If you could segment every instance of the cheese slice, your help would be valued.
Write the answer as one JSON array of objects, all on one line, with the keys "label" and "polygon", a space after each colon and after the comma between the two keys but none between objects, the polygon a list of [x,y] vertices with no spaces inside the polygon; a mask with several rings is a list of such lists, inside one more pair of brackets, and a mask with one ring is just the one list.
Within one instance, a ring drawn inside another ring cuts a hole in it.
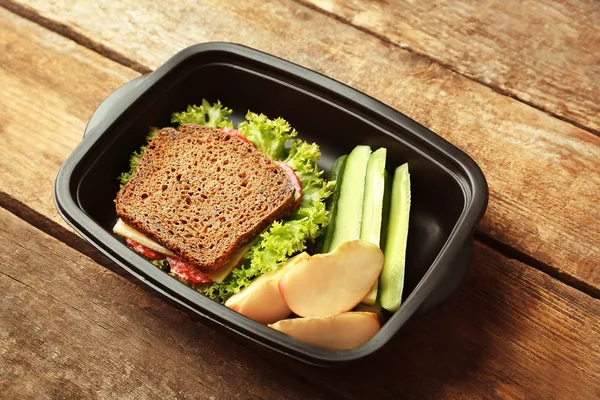
[{"label": "cheese slice", "polygon": [[[176,254],[162,246],[127,224],[120,219],[117,222],[113,228],[113,232],[117,234],[130,239],[150,249],[165,255],[172,256],[177,256]],[[241,261],[244,256],[256,242],[255,240],[243,246],[237,251],[229,262],[217,270],[208,272],[202,272],[206,275],[214,282],[221,283]]]},{"label": "cheese slice", "polygon": [[229,262],[222,267],[215,271],[212,271],[204,274],[211,278],[212,282],[220,283],[227,277],[240,262],[244,256],[250,249],[254,245],[256,241],[253,241],[243,246],[237,251]]},{"label": "cheese slice", "polygon": [[171,256],[175,256],[176,254],[157,243],[135,229],[125,223],[119,218],[117,222],[113,228],[113,232],[119,235],[123,236],[132,240],[146,247],[159,253]]}]

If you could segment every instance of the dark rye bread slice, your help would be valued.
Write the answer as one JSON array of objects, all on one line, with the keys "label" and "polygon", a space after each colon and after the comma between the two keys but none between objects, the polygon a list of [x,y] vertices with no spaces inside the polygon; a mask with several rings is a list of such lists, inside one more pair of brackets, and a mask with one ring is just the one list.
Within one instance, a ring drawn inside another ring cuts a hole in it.
[{"label": "dark rye bread slice", "polygon": [[198,125],[184,125],[178,130],[171,128],[162,129],[148,146],[137,167],[136,173],[117,195],[116,204],[117,213],[124,221],[204,271],[213,271],[228,262],[238,248],[247,243],[274,221],[282,218],[291,212],[294,201],[294,187],[286,172],[266,155],[256,150],[254,146],[222,130]]}]

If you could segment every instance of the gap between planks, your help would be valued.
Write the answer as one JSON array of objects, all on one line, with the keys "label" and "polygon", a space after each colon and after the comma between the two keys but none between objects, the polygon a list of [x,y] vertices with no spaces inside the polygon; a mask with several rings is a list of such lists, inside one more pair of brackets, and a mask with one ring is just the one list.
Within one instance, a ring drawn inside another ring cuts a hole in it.
[{"label": "gap between planks", "polygon": [[[137,279],[116,264],[91,244],[83,238],[4,192],[0,192],[0,207],[8,211],[36,228],[62,242],[68,246],[92,259],[93,261],[137,284]],[[587,283],[556,271],[549,266],[536,259],[476,230],[474,239],[489,247],[500,254],[529,266],[595,299],[600,299],[600,291]]]},{"label": "gap between planks", "polygon": [[554,268],[547,264],[542,262],[523,252],[509,246],[494,238],[487,235],[480,231],[476,230],[474,236],[476,241],[478,241],[510,259],[513,259],[540,271],[567,285],[596,299],[600,299],[600,289],[593,286],[584,281],[575,278]]},{"label": "gap between planks", "polygon": [[101,44],[86,36],[77,32],[68,26],[59,22],[43,17],[33,9],[22,5],[13,3],[11,0],[0,0],[0,6],[15,14],[33,22],[49,30],[67,38],[82,46],[87,48],[117,63],[134,70],[142,74],[147,74],[153,70],[113,50],[106,46]]},{"label": "gap between planks", "polygon": [[[291,0],[304,7],[338,21],[350,27],[376,38],[382,42],[417,55],[454,73],[488,88],[501,95],[511,98],[560,120],[600,137],[600,131],[589,127],[579,122],[557,114],[542,106],[526,100],[497,86],[489,84],[480,79],[462,73],[451,65],[422,52],[417,51],[409,46],[401,46],[382,35],[367,28],[355,25],[350,21],[336,14],[323,10],[312,4],[301,0]],[[34,9],[15,3],[10,0],[0,0],[0,6],[49,30],[67,38],[115,62],[132,69],[142,74],[153,72],[150,68],[106,46],[101,44],[86,36],[77,32],[65,24],[43,17]]]},{"label": "gap between planks", "polygon": [[85,255],[97,263],[110,270],[122,276],[126,279],[132,282],[138,281],[125,270],[118,266],[90,243],[74,232],[64,227],[51,219],[36,211],[12,197],[8,194],[0,191],[0,208],[2,208],[41,231],[58,240],[73,249]]},{"label": "gap between planks", "polygon": [[[0,206],[39,229],[89,257],[96,262],[110,270],[119,274],[132,281],[136,281],[129,273],[115,265],[112,261],[88,242],[75,233],[65,228],[4,192],[0,192]],[[14,3],[10,0],[0,0],[0,6],[49,30],[67,38],[119,64],[132,69],[142,74],[150,73],[151,69],[75,31],[67,25],[51,20],[40,15],[34,9]],[[507,257],[517,260],[554,278],[575,289],[600,300],[600,290],[585,282],[556,270],[535,258],[491,237],[480,231],[475,231],[475,239]],[[314,11],[336,20],[376,38],[381,41],[407,51],[414,53],[455,73],[489,88],[500,94],[517,100],[554,117],[597,135],[600,133],[592,129],[575,122],[556,115],[535,105],[529,103],[501,89],[484,83],[456,71],[450,66],[427,55],[396,44],[383,36],[366,28],[357,26],[337,15],[327,12],[301,0],[293,0],[297,3]]]},{"label": "gap between planks", "polygon": [[600,137],[600,131],[585,125],[575,120],[557,114],[545,107],[526,100],[517,95],[499,87],[485,82],[481,79],[464,73],[455,68],[451,65],[426,53],[420,52],[409,46],[402,46],[392,41],[383,35],[365,27],[355,25],[347,19],[334,13],[324,10],[309,2],[302,0],[291,0],[303,6],[328,17],[336,20],[346,25],[376,38],[385,43],[417,55],[454,73],[488,88],[499,94],[516,100],[526,105],[543,112],[555,118]]},{"label": "gap between planks", "polygon": [[[0,208],[9,212],[30,225],[56,239],[69,247],[91,259],[94,262],[124,278],[151,295],[156,297],[156,293],[148,286],[142,283],[127,271],[119,266],[91,244],[77,234],[62,226],[49,218],[25,205],[4,192],[0,192]],[[309,385],[317,385],[320,391],[326,394],[330,399],[350,400],[350,397],[336,391],[327,385],[322,384],[318,384],[298,374],[294,377],[300,382]],[[0,274],[4,275],[18,283],[29,287],[29,285],[9,275],[5,274],[0,271]],[[270,361],[267,358],[257,355],[266,362]],[[176,303],[166,302],[176,307]],[[164,297],[160,296],[163,301]]]}]

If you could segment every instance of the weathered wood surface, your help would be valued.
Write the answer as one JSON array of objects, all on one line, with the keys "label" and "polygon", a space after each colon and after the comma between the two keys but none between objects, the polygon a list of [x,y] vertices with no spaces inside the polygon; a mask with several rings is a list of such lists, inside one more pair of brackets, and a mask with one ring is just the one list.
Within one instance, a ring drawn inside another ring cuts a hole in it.
[{"label": "weathered wood surface", "polygon": [[500,256],[494,251],[482,245],[476,245],[471,270],[459,291],[440,309],[423,319],[408,326],[378,358],[361,367],[349,370],[344,375],[334,371],[319,372],[311,371],[311,379],[321,379],[333,389],[341,388],[359,398],[418,399],[600,399],[600,300],[593,299],[519,262]]},{"label": "weathered wood surface", "polygon": [[359,0],[299,0],[317,9],[322,10],[348,23],[379,36],[400,47],[426,55],[456,71],[534,106],[600,133],[600,3],[595,0],[506,0],[482,2],[478,0],[418,0],[371,1]]},{"label": "weathered wood surface", "polygon": [[201,399],[256,398],[308,399],[344,397],[352,399],[441,398],[530,398],[595,399],[600,395],[600,302],[518,262],[512,261],[481,245],[476,246],[472,271],[463,287],[442,309],[409,327],[380,355],[366,364],[340,370],[323,370],[291,363],[252,353],[221,334],[189,319],[184,314],[5,211],[0,209],[0,316],[0,390],[4,399],[39,398]]},{"label": "weathered wood surface", "polygon": [[63,244],[39,231],[5,211],[0,209],[0,339],[0,392],[3,399],[228,399],[272,398],[289,399],[328,398],[323,394],[289,374],[275,369],[252,353],[219,334],[190,320],[187,316]]},{"label": "weathered wood surface", "polygon": [[[381,354],[368,364],[337,371],[322,371],[253,353],[206,327],[190,321],[187,316],[5,211],[0,211],[0,388],[1,398],[358,398],[532,398],[596,399],[600,397],[600,302],[540,272],[478,244],[475,249],[472,271],[460,291],[441,310],[411,325]],[[599,139],[438,66],[292,2],[250,2],[224,2],[194,6],[114,2],[110,5],[58,1],[30,3],[26,14],[50,19],[42,22],[93,47],[126,55],[140,69],[152,69],[185,45],[207,40],[231,40],[257,47],[335,77],[386,102],[423,123],[466,150],[482,165],[491,187],[490,209],[480,231],[586,283],[600,288],[600,273],[594,272],[600,253],[598,247]],[[0,163],[0,190],[58,223],[50,193],[57,168],[79,140],[91,111],[110,91],[139,74],[32,23],[0,9],[0,138],[4,151]]]},{"label": "weathered wood surface", "polygon": [[77,44],[7,11],[0,9],[0,107],[0,138],[3,155],[0,159],[0,190],[8,194],[42,214],[64,224],[56,211],[52,198],[54,179],[61,164],[80,141],[88,119],[95,108],[110,92],[139,74]]},{"label": "weathered wood surface", "polygon": [[[124,0],[107,3],[77,3],[70,0],[20,0],[16,3],[0,0],[4,4],[48,24],[93,46],[109,48],[150,69],[155,68],[180,49],[197,42],[220,40],[239,42],[274,54],[329,75],[376,97],[424,124],[469,153],[482,167],[490,185],[490,201],[487,213],[479,228],[486,235],[530,256],[562,276],[597,293],[600,289],[600,247],[597,242],[600,235],[600,138],[454,73],[427,59],[389,44],[294,2],[256,0],[208,2],[190,7],[182,3],[141,1],[134,4]],[[86,119],[102,96],[136,74],[60,37],[5,14],[1,21],[5,48],[18,48],[23,57],[11,57],[9,51],[2,52],[2,84],[14,89],[0,93],[0,121],[9,121],[10,125],[4,124],[2,135],[10,141],[12,149],[2,161],[2,189],[35,209],[52,212],[49,188],[59,163],[79,139]],[[31,159],[36,159],[39,140],[56,147],[46,155],[52,164],[45,168],[36,168]],[[68,71],[58,86],[46,89],[46,75],[60,75],[60,71]],[[41,130],[38,121],[27,117],[34,113],[53,129]],[[26,102],[13,101],[20,89],[28,97]],[[66,47],[68,57],[56,58]]]}]

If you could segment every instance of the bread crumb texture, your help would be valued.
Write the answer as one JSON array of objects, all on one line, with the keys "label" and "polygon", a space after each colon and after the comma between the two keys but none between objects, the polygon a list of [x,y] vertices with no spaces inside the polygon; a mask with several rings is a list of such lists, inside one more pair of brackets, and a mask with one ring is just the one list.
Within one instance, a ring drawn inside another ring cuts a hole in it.
[{"label": "bread crumb texture", "polygon": [[288,215],[294,202],[294,187],[286,172],[266,155],[256,150],[254,146],[222,130],[198,125],[183,125],[179,129],[163,128],[148,146],[132,178],[118,193],[116,201],[117,215],[126,222],[203,270],[207,271],[217,269],[231,258],[236,249],[249,241],[276,220]]}]

